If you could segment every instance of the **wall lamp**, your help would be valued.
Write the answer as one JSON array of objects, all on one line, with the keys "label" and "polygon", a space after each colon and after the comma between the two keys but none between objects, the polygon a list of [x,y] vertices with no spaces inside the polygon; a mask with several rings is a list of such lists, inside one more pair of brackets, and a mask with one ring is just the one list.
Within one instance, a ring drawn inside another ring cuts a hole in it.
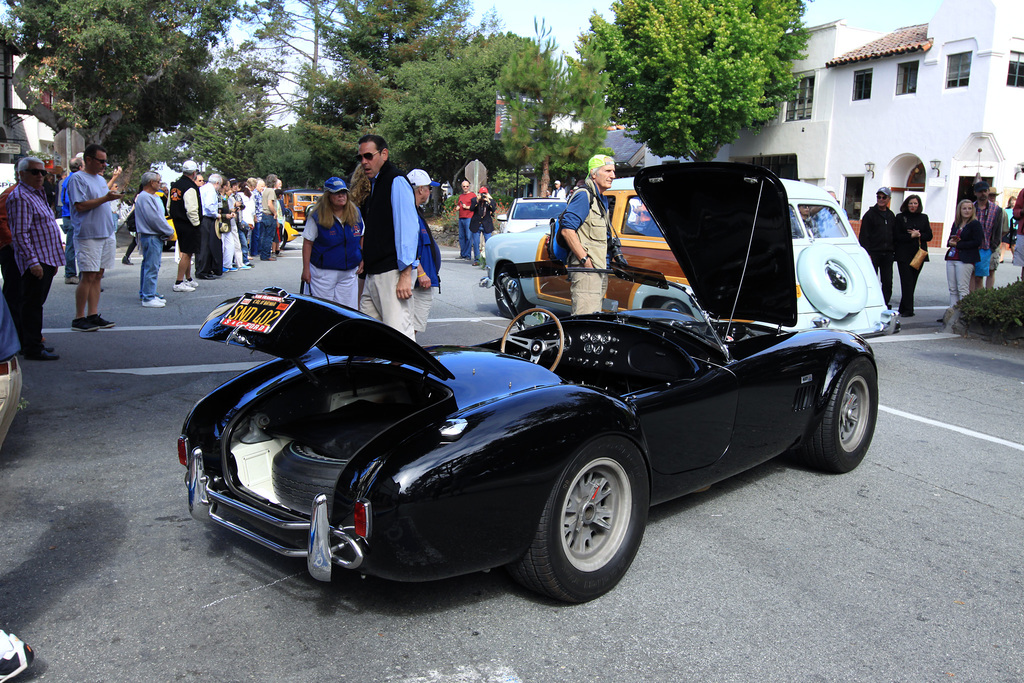
[{"label": "wall lamp", "polygon": [[936,171],[936,177],[939,177],[940,173],[941,160],[935,159],[930,161],[930,165],[932,170]]},{"label": "wall lamp", "polygon": [[1016,180],[1019,174],[1024,173],[1024,162],[1020,162],[1022,163],[1018,163],[1015,167],[1015,174],[1014,179]]},{"label": "wall lamp", "polygon": [[874,169],[876,165],[872,162],[865,162],[865,171],[870,174],[873,179],[875,176]]}]

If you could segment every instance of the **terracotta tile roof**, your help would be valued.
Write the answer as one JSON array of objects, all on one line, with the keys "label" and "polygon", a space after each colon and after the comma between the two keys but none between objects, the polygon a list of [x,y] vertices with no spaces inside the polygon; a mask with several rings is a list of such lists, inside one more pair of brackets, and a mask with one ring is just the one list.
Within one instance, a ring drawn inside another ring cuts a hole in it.
[{"label": "terracotta tile roof", "polygon": [[928,37],[928,23],[898,29],[880,38],[852,51],[846,53],[826,63],[826,67],[831,67],[897,55],[929,50],[933,44],[933,40]]}]

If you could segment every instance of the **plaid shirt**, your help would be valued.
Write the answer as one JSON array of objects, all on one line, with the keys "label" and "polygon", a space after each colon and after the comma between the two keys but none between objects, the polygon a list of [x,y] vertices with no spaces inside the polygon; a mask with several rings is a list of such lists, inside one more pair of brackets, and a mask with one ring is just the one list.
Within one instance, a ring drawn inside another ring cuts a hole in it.
[{"label": "plaid shirt", "polygon": [[15,260],[19,271],[23,274],[38,263],[57,267],[65,264],[64,250],[60,238],[60,232],[52,210],[49,206],[43,189],[35,190],[24,184],[18,183],[8,197],[6,205],[9,223],[14,242]]},{"label": "plaid shirt", "polygon": [[982,225],[984,233],[985,241],[981,248],[988,249],[991,242],[991,238],[997,216],[1003,210],[996,205],[991,201],[989,201],[985,210],[980,209],[977,202],[974,202],[976,217]]}]

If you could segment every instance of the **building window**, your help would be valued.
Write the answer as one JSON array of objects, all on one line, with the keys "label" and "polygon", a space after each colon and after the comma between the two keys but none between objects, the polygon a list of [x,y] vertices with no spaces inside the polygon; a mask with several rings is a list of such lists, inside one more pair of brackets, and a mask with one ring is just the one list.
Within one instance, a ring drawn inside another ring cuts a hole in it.
[{"label": "building window", "polygon": [[971,63],[971,52],[948,55],[947,68],[947,79],[946,88],[967,87],[969,82]]},{"label": "building window", "polygon": [[811,119],[812,111],[814,82],[815,80],[814,76],[808,76],[800,79],[797,89],[793,96],[789,101],[787,105],[786,116],[786,121],[805,120]]},{"label": "building window", "polygon": [[794,180],[798,180],[798,167],[796,155],[774,155],[770,156],[760,156],[731,159],[734,161],[765,167],[781,178]]},{"label": "building window", "polygon": [[1018,52],[1011,52],[1008,73],[1007,85],[1015,87],[1024,87],[1024,53]]},{"label": "building window", "polygon": [[896,95],[912,94],[916,93],[917,87],[918,71],[919,63],[915,61],[913,62],[903,63],[898,65],[897,81],[896,88]]},{"label": "building window", "polygon": [[871,95],[872,69],[867,69],[854,72],[854,83],[853,100],[863,100],[870,99]]}]

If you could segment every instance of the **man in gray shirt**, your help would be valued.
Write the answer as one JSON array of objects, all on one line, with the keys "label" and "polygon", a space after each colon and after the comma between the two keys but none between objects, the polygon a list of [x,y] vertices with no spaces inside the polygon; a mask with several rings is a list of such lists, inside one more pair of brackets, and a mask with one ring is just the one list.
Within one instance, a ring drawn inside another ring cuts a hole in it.
[{"label": "man in gray shirt", "polygon": [[114,323],[103,319],[98,312],[102,278],[104,269],[114,267],[116,260],[116,219],[107,202],[120,200],[123,194],[109,188],[102,174],[107,164],[107,152],[101,145],[93,144],[84,149],[84,168],[71,176],[68,186],[68,196],[71,203],[71,219],[80,274],[80,281],[76,291],[76,316],[71,325],[73,331],[87,332],[113,327]]}]

